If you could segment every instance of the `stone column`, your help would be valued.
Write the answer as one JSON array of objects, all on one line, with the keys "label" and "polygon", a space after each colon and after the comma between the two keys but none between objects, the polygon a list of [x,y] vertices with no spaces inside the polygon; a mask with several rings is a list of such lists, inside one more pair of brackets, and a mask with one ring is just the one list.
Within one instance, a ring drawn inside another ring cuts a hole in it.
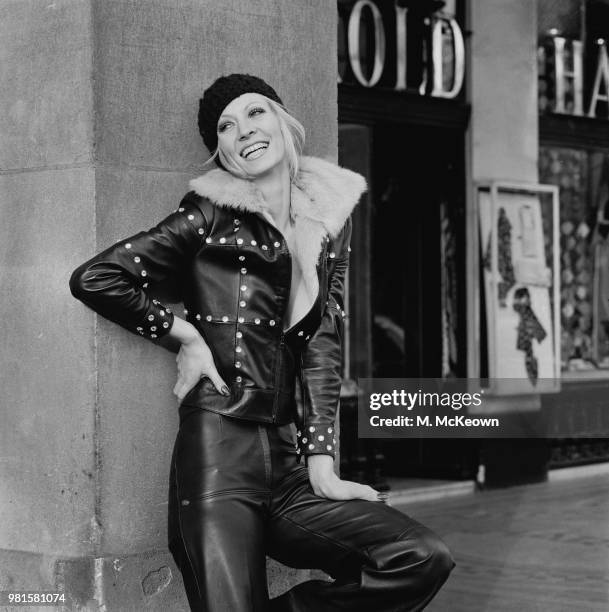
[{"label": "stone column", "polygon": [[[537,3],[526,0],[486,0],[480,3],[474,0],[470,2],[471,58],[469,76],[469,94],[472,107],[471,125],[468,137],[470,179],[468,205],[468,228],[470,239],[478,236],[478,214],[473,183],[479,181],[503,180],[518,183],[538,183],[538,140]],[[544,480],[547,472],[547,441],[530,439],[505,440],[486,440],[481,443],[481,462],[486,466],[486,484],[501,484]],[[532,394],[507,398],[487,398],[485,405],[489,412],[530,413],[521,415],[521,423],[530,418],[535,419],[541,407],[540,395]],[[467,267],[472,273],[468,274],[469,296],[474,294],[472,287],[477,282],[478,274],[477,241],[471,239]],[[476,346],[478,330],[472,325],[468,330],[471,346]],[[477,362],[478,355],[476,347],[470,354],[470,369],[475,372],[472,362]],[[472,310],[476,304],[469,303],[468,321],[475,321]]]},{"label": "stone column", "polygon": [[[467,27],[471,31],[467,89],[472,111],[467,137],[468,193],[467,226],[468,238],[467,263],[467,294],[472,297],[468,304],[468,321],[473,322],[486,314],[478,311],[478,211],[476,198],[475,183],[496,180],[532,183],[537,182],[538,136],[537,69],[537,3],[526,0],[486,0],[482,2],[470,2]],[[468,372],[470,376],[478,376],[479,346],[479,330],[477,324],[469,324],[468,329]]]},{"label": "stone column", "polygon": [[537,181],[538,139],[537,61],[537,3],[529,0],[486,0],[482,2],[470,2],[471,55],[469,84],[472,109],[471,128],[471,173],[474,180],[498,179],[532,183]]},{"label": "stone column", "polygon": [[[309,153],[335,159],[337,145],[335,4],[323,1],[267,0],[246,3],[229,0],[0,0],[0,98],[2,102],[0,162],[0,273],[5,301],[1,318],[0,383],[3,395],[0,439],[0,589],[51,589],[63,584],[74,596],[73,609],[110,610],[188,610],[179,575],[166,549],[167,486],[171,448],[177,428],[177,405],[171,390],[175,381],[175,356],[94,315],[69,295],[68,275],[78,264],[121,238],[152,226],[176,207],[192,178],[201,173],[206,154],[196,128],[198,96],[215,77],[235,71],[254,73],[268,80],[307,129]],[[304,576],[272,564],[270,570],[272,595]]]}]

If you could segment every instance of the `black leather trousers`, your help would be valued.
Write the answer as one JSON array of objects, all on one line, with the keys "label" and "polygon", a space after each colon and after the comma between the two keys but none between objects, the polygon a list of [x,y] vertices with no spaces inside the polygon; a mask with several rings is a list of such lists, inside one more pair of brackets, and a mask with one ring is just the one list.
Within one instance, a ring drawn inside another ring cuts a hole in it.
[{"label": "black leather trousers", "polygon": [[[361,500],[334,501],[315,496],[310,485],[306,467],[297,462],[294,425],[276,426],[235,419],[199,409],[190,413],[181,423],[172,460],[169,507],[169,547],[182,574],[191,610],[199,612],[320,612],[336,610],[388,612],[423,609],[443,584],[455,565],[449,550],[436,534],[402,513],[381,503]],[[291,568],[320,568],[334,578],[334,583],[317,580],[300,584],[269,602],[266,575],[266,554]]]}]

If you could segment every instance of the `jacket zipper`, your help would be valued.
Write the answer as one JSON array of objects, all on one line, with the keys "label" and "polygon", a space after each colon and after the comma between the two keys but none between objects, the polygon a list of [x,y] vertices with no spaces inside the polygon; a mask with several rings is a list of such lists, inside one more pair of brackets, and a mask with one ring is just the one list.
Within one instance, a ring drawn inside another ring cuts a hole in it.
[{"label": "jacket zipper", "polygon": [[303,351],[301,351],[300,356],[300,373],[297,379],[300,386],[300,394],[303,411],[302,414],[302,431],[304,432],[306,428],[306,406],[305,408],[306,401],[305,397],[304,364],[304,358]]},{"label": "jacket zipper", "polygon": [[282,331],[281,333],[279,347],[279,354],[278,359],[276,364],[275,381],[274,385],[275,387],[275,395],[274,402],[272,420],[275,424],[277,417],[279,394],[279,385],[283,358],[283,354],[285,333]]},{"label": "jacket zipper", "polygon": [[[279,396],[279,385],[283,356],[285,332],[283,329],[283,322],[291,291],[292,258],[289,250],[287,241],[280,230],[275,226],[274,228],[281,238],[281,243],[284,247],[288,262],[288,277],[286,303],[281,317],[280,318],[281,331],[279,347],[279,355],[276,366],[275,379],[275,393],[272,420],[273,424],[277,421],[277,417]],[[273,227],[266,219],[265,222]]]}]

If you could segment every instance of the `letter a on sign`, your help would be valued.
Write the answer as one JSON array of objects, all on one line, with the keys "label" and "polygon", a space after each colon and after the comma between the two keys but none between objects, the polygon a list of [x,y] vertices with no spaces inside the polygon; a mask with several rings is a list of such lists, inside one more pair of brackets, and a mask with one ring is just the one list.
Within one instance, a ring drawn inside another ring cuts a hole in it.
[{"label": "letter a on sign", "polygon": [[[599,51],[597,69],[589,108],[588,117],[596,117],[596,107],[599,101],[603,101],[607,103],[607,115],[609,118],[609,59],[607,55],[607,47],[603,44],[599,46]],[[604,94],[600,93],[601,86],[604,86]]]}]

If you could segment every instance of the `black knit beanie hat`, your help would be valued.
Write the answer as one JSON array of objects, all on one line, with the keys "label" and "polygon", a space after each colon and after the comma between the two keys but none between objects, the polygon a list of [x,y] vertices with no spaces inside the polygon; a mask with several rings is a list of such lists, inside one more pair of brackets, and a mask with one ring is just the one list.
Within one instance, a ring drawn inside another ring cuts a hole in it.
[{"label": "black knit beanie hat", "polygon": [[[252,75],[235,73],[227,76],[220,77],[206,90],[199,102],[198,123],[199,131],[207,148],[211,152],[215,151],[218,145],[217,130],[218,119],[228,104],[233,100],[246,93],[257,93],[265,96],[279,103],[283,104],[275,90],[262,79]],[[221,166],[218,157],[215,162]]]}]

